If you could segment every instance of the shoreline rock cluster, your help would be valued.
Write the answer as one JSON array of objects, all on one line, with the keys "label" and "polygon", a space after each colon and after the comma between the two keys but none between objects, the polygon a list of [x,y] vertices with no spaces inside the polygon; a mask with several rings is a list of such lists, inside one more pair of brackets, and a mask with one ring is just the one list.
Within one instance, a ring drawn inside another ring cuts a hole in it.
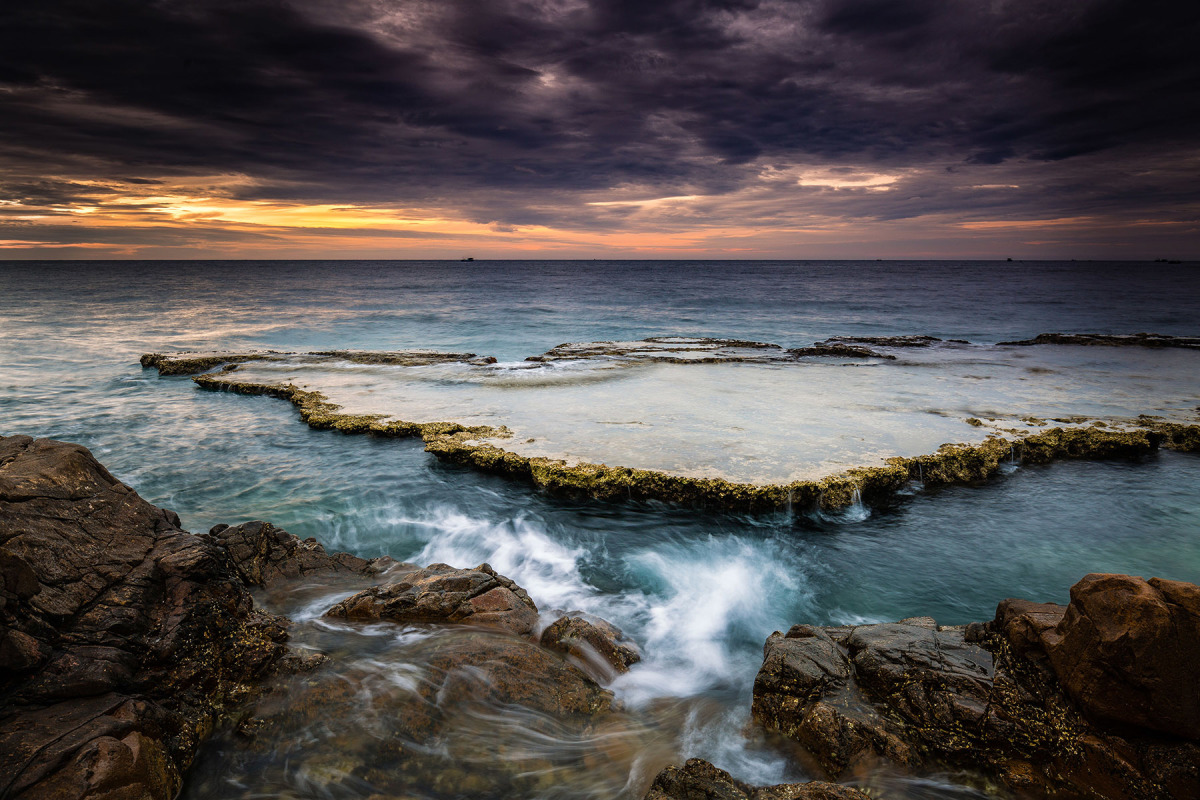
[{"label": "shoreline rock cluster", "polygon": [[[0,438],[0,798],[172,798],[178,794],[201,745],[220,726],[235,725],[249,736],[281,715],[319,720],[339,703],[339,697],[320,694],[298,709],[271,695],[276,687],[323,669],[327,655],[288,647],[290,620],[257,608],[250,589],[281,590],[301,582],[339,577],[370,585],[329,608],[328,617],[348,620],[447,625],[496,632],[452,640],[437,652],[420,697],[398,711],[413,742],[431,741],[442,727],[439,705],[482,699],[501,705],[514,703],[557,718],[559,725],[600,719],[614,711],[613,694],[602,686],[639,659],[637,649],[611,624],[572,611],[539,632],[537,607],[523,589],[485,564],[468,570],[437,563],[423,568],[384,557],[368,560],[344,553],[328,553],[314,539],[304,541],[263,521],[220,526],[200,535],[181,530],[177,515],[151,505],[115,478],[83,446],[15,435]],[[414,756],[414,774],[429,780],[431,767]]]},{"label": "shoreline rock cluster", "polygon": [[[533,774],[481,776],[434,755],[450,714],[476,703],[531,709],[556,727],[601,728],[620,711],[607,684],[640,660],[638,649],[610,622],[569,611],[540,631],[538,607],[523,589],[485,564],[467,569],[334,554],[261,521],[220,527],[199,536],[180,529],[178,516],[147,503],[77,444],[0,436],[0,798],[165,798],[177,796],[201,745],[220,726],[233,726],[253,745],[257,732],[290,726],[300,731],[338,712],[353,720],[357,701],[345,681],[319,679],[338,666],[322,653],[291,648],[288,619],[257,608],[250,589],[285,590],[303,581],[335,577],[364,587],[328,608],[330,620],[461,629],[463,636],[429,640],[431,673],[386,712],[403,730],[401,767],[380,775],[372,760],[399,757],[371,738],[336,756],[359,764],[357,780],[400,794],[437,783],[439,796],[540,789]],[[1029,796],[1169,800],[1200,796],[1200,586],[1118,575],[1089,575],[1073,587],[1069,606],[1004,599],[991,622],[942,627],[929,617],[850,627],[796,626],[769,636],[754,687],[752,714],[758,724],[793,741],[830,781],[880,763],[915,772],[961,767]],[[862,791],[824,781],[751,787],[705,761],[664,769],[649,788],[648,800],[862,800]]]},{"label": "shoreline rock cluster", "polygon": [[973,769],[999,780],[1012,791],[1032,796],[1160,799],[1200,797],[1200,691],[1194,667],[1200,657],[1200,587],[1189,583],[1092,573],[1074,585],[1069,606],[1012,599],[1001,601],[993,621],[962,626],[938,626],[931,617],[852,627],[797,626],[769,637],[754,688],[753,715],[760,724],[799,743],[834,780],[864,763],[886,762],[911,771],[946,766]]}]

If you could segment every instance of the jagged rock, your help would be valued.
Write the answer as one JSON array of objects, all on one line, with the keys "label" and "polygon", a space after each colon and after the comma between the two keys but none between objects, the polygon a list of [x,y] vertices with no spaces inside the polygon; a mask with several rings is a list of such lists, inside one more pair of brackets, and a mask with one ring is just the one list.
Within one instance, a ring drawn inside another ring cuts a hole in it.
[{"label": "jagged rock", "polygon": [[301,540],[297,537],[262,521],[250,521],[237,526],[217,525],[209,532],[228,553],[230,562],[247,585],[268,588],[282,581],[293,580],[319,573],[325,575],[341,573],[367,575],[377,575],[399,564],[387,556],[367,560],[342,552],[330,554],[314,539]]},{"label": "jagged rock", "polygon": [[[1043,635],[1057,626],[1065,614],[1065,607],[1054,603],[1040,603],[1019,599],[1005,599],[998,604],[995,618],[989,625],[1006,639],[1011,649],[1018,655],[1035,654],[1043,648]],[[976,634],[976,641],[981,640],[987,634],[981,630]]]},{"label": "jagged rock", "polygon": [[[760,723],[801,743],[834,778],[878,757],[912,770],[949,764],[994,775],[1018,792],[1113,798],[1180,798],[1200,796],[1200,744],[1192,738],[1163,737],[1162,729],[1185,736],[1197,714],[1186,705],[1195,700],[1196,586],[1093,574],[1075,586],[1069,608],[1012,599],[1000,602],[995,619],[986,625],[940,627],[926,617],[889,624],[825,628],[800,625],[768,639],[754,689],[753,714]],[[1094,724],[1099,719],[1120,720],[1120,728]],[[1162,707],[1173,696],[1179,709]]]},{"label": "jagged rock", "polygon": [[542,646],[567,654],[578,660],[587,672],[603,682],[609,682],[618,674],[627,672],[631,666],[641,660],[641,655],[636,645],[625,637],[622,631],[607,621],[589,614],[573,611],[559,618],[544,630],[540,638]]},{"label": "jagged rock", "polygon": [[1069,694],[1084,711],[1096,719],[1136,725],[1192,739],[1200,739],[1200,680],[1196,679],[1200,656],[1200,586],[1155,578],[1148,581],[1124,575],[1091,574],[1072,587],[1070,603],[1057,627],[1044,630],[1041,638],[1058,679]]},{"label": "jagged rock", "polygon": [[225,552],[209,539],[179,530],[177,515],[149,504],[116,479],[81,446],[24,436],[0,438],[0,797],[70,797],[171,798],[178,792],[183,774],[200,744],[228,708],[252,695],[285,654],[286,621],[255,611],[248,591],[226,561]]},{"label": "jagged rock", "polygon": [[764,787],[750,786],[734,780],[728,773],[701,759],[689,759],[683,767],[670,766],[658,773],[644,800],[868,800],[868,795],[853,788],[820,781]]},{"label": "jagged rock", "polygon": [[459,623],[499,628],[521,636],[532,636],[538,621],[538,610],[526,592],[510,580],[498,574],[486,563],[472,569],[458,569],[440,563],[406,573],[396,581],[364,590],[338,603],[327,612],[327,616],[364,621],[388,620],[405,623]]}]

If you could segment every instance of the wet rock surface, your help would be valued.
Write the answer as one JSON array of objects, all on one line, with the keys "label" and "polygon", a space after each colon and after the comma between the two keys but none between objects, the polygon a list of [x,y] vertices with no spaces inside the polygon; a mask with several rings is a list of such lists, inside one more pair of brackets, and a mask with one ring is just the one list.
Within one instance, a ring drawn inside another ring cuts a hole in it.
[{"label": "wet rock surface", "polygon": [[249,593],[227,561],[224,550],[211,539],[183,532],[174,513],[152,506],[115,478],[81,446],[15,435],[0,439],[0,733],[0,795],[16,797],[173,797],[200,743],[228,710],[256,693],[263,679],[287,660],[285,620],[255,610]]},{"label": "wet rock surface", "polygon": [[532,362],[549,362],[598,358],[630,362],[687,363],[770,363],[793,360],[789,351],[775,344],[744,340],[701,337],[652,337],[635,341],[610,341],[563,343],[538,356],[530,356],[526,360]]},{"label": "wet rock surface", "polygon": [[604,620],[589,614],[574,611],[560,617],[543,631],[540,640],[542,646],[567,654],[579,662],[585,671],[602,682],[609,682],[619,674],[627,672],[631,666],[641,660],[641,654],[635,643],[627,639],[617,627]]},{"label": "wet rock surface", "polygon": [[1031,339],[1003,342],[999,345],[1024,346],[1050,344],[1096,346],[1126,346],[1160,348],[1174,347],[1175,348],[1200,349],[1200,337],[1187,337],[1147,333],[1123,334],[1112,335],[1108,334],[1086,334],[1042,333]]},{"label": "wet rock surface", "polygon": [[1124,575],[1088,575],[1071,589],[1071,601],[1057,626],[1040,631],[1040,639],[1058,679],[1077,705],[1094,719],[1147,728],[1195,740],[1200,738],[1200,587],[1193,584],[1152,578],[1148,581]]},{"label": "wet rock surface", "polygon": [[855,789],[832,783],[818,781],[762,787],[751,786],[734,780],[730,774],[701,759],[689,759],[683,767],[670,766],[658,773],[644,800],[867,800],[868,795]]},{"label": "wet rock surface", "polygon": [[472,353],[456,353],[427,350],[379,351],[336,350],[305,352],[301,353],[272,351],[145,353],[139,358],[142,368],[154,368],[162,375],[195,375],[222,367],[228,370],[252,361],[315,363],[344,361],[356,364],[403,366],[426,366],[431,364],[461,362],[477,364],[495,363],[494,357],[480,357]]},{"label": "wet rock surface", "polygon": [[945,340],[929,335],[902,335],[898,336],[839,336],[815,343],[817,347],[825,346],[868,345],[875,347],[909,348],[916,347],[922,348],[950,343],[955,344],[970,344],[965,340],[956,339],[950,340]]},{"label": "wet rock surface", "polygon": [[282,582],[297,580],[306,576],[340,574],[377,575],[401,564],[386,556],[368,560],[342,552],[330,554],[314,539],[302,540],[264,521],[251,521],[235,526],[217,525],[209,533],[227,553],[231,564],[246,585],[270,589]]},{"label": "wet rock surface", "polygon": [[[0,439],[0,796],[19,798],[172,798],[188,783],[216,779],[221,797],[236,793],[224,776],[189,774],[202,744],[218,730],[248,769],[289,769],[280,748],[305,758],[300,782],[358,792],[365,787],[449,797],[478,792],[534,792],[570,773],[604,768],[623,776],[626,766],[612,751],[639,752],[639,731],[614,705],[613,695],[556,651],[533,641],[538,611],[524,590],[485,564],[470,570],[436,564],[423,569],[384,558],[370,561],[326,550],[261,521],[217,527],[204,536],[181,531],[177,515],[149,504],[106,471],[83,446],[19,436]],[[360,592],[335,607],[346,620],[394,621],[393,630],[365,637],[380,649],[374,656],[340,650],[335,636],[330,647],[289,647],[289,620],[256,609],[249,587],[285,592],[382,579],[392,582]],[[580,762],[576,749],[541,752],[542,741],[602,739],[607,752]],[[632,651],[614,627],[591,618],[580,636],[594,631],[630,664]]]},{"label": "wet rock surface", "polygon": [[1180,798],[1200,796],[1200,746],[1192,730],[1196,686],[1189,656],[1200,643],[1194,624],[1195,585],[1093,574],[1074,587],[1070,606],[1004,600],[991,623],[941,628],[929,617],[889,624],[825,628],[801,625],[769,637],[754,688],[753,713],[758,722],[799,742],[833,778],[879,758],[911,770],[949,765],[977,769],[1001,779],[1010,789],[1039,796],[1127,798]]},{"label": "wet rock surface", "polygon": [[396,640],[377,636],[378,648],[367,658],[334,658],[329,669],[282,680],[277,691],[264,697],[237,733],[229,734],[219,746],[240,751],[233,766],[244,779],[230,781],[228,760],[212,771],[201,767],[194,789],[195,796],[261,797],[261,786],[301,785],[314,796],[397,797],[532,796],[571,781],[579,783],[589,771],[624,773],[627,767],[609,760],[604,749],[590,744],[596,737],[635,753],[643,744],[623,713],[613,707],[613,695],[551,651],[508,634],[460,626],[430,627],[419,631],[395,625]]},{"label": "wet rock surface", "polygon": [[824,342],[805,347],[790,349],[790,353],[797,358],[812,357],[872,358],[888,360],[896,360],[896,356],[889,354],[885,354],[864,346],[839,342]]},{"label": "wet rock surface", "polygon": [[336,604],[327,612],[326,616],[361,621],[389,621],[403,623],[460,623],[501,629],[520,636],[532,636],[538,621],[537,607],[524,590],[509,579],[499,575],[486,562],[473,569],[457,569],[445,564],[437,564],[403,573],[398,579],[383,585],[368,588]]}]

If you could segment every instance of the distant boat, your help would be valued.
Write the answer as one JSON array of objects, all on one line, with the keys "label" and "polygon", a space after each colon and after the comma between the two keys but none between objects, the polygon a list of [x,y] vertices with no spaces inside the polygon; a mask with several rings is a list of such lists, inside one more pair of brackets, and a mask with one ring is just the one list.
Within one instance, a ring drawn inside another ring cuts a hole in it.
[{"label": "distant boat", "polygon": [[460,260],[460,261],[465,262],[473,262],[475,259],[472,257],[465,257],[461,259]]}]

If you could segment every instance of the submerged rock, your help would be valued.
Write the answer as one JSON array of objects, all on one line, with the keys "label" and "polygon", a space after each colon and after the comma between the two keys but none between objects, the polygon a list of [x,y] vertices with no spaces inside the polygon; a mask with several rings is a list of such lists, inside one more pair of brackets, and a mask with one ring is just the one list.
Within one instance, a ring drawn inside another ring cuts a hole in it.
[{"label": "submerged rock", "polygon": [[614,768],[601,749],[581,746],[595,736],[615,735],[637,748],[637,733],[613,703],[613,695],[553,652],[503,632],[450,626],[429,629],[406,639],[399,653],[383,652],[374,658],[349,660],[335,668],[285,680],[278,691],[262,698],[238,738],[225,745],[242,749],[249,779],[242,794],[236,793],[224,774],[199,776],[208,792],[225,797],[262,797],[263,787],[308,783],[315,795],[451,798],[469,796],[531,796],[563,783],[578,782],[589,769]]},{"label": "submerged rock", "polygon": [[153,506],[115,478],[80,445],[17,436],[0,439],[0,791],[4,797],[80,797],[173,798],[200,743],[233,706],[257,693],[264,679],[287,661],[286,620],[256,611],[249,593],[214,541],[182,531],[176,514]]},{"label": "submerged rock", "polygon": [[539,640],[542,646],[568,654],[579,661],[587,672],[603,682],[610,682],[618,674],[627,672],[631,666],[641,660],[640,650],[616,626],[595,616],[575,611],[562,616],[544,630]]},{"label": "submerged rock", "polygon": [[327,616],[362,621],[386,620],[405,623],[461,623],[502,629],[520,636],[532,636],[538,621],[537,607],[524,590],[509,579],[499,575],[486,563],[472,569],[457,569],[445,564],[435,564],[408,572],[394,582],[368,588],[338,603],[327,612]]},{"label": "submerged rock", "polygon": [[670,766],[658,773],[644,800],[868,800],[868,795],[849,787],[821,781],[761,787],[750,786],[734,780],[730,774],[701,759],[689,759],[683,767]]},{"label": "submerged rock", "polygon": [[754,688],[753,714],[760,723],[797,741],[834,777],[881,758],[911,770],[950,764],[995,775],[1015,791],[1109,798],[1180,798],[1200,796],[1200,744],[1196,740],[1196,686],[1193,664],[1200,637],[1196,629],[1195,585],[1092,574],[1074,587],[1070,607],[1006,599],[989,624],[942,628],[924,617],[890,624],[824,628],[802,625],[769,637]]}]

